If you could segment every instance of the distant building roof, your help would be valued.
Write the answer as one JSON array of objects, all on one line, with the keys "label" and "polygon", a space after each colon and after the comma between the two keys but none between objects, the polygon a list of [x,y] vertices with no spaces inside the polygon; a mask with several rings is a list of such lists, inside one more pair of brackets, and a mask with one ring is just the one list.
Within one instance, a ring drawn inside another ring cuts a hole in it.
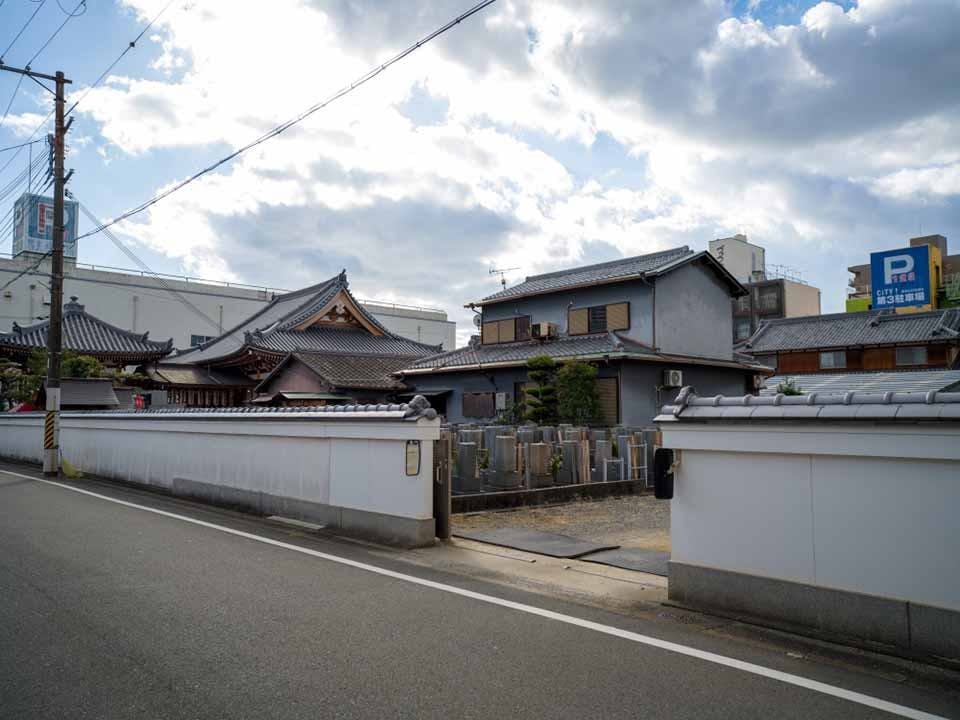
[{"label": "distant building roof", "polygon": [[526,296],[544,294],[573,288],[625,281],[642,277],[654,277],[696,260],[702,260],[710,264],[736,291],[738,295],[746,292],[737,280],[709,252],[694,252],[685,246],[664,251],[527,277],[524,282],[486,297],[473,305],[491,304]]},{"label": "distant building roof", "polygon": [[[249,349],[256,349],[279,355],[302,350],[329,352],[402,355],[416,357],[437,352],[438,347],[421,343],[393,334],[362,308],[349,291],[345,272],[322,283],[276,297],[266,306],[235,327],[215,339],[168,359],[172,364],[214,364]],[[351,311],[359,316],[362,327],[302,326],[336,300],[338,295],[347,298],[351,305]]]},{"label": "distant building roof", "polygon": [[[109,378],[62,378],[60,392],[60,405],[62,409],[79,408],[105,408],[114,409],[122,406],[113,388],[113,380]],[[43,381],[41,392],[41,408],[46,388],[46,380]]]},{"label": "distant building roof", "polygon": [[176,365],[162,362],[158,364],[147,366],[145,370],[146,375],[154,382],[160,385],[223,386],[253,386],[256,382],[239,372],[228,369],[222,370],[211,369],[199,366],[183,365]]},{"label": "distant building roof", "polygon": [[737,349],[754,354],[780,351],[880,345],[926,343],[936,341],[958,341],[960,337],[960,309],[951,309],[905,314],[895,314],[886,310],[880,311],[845,313],[789,318],[765,321],[752,336]]},{"label": "distant building roof", "polygon": [[842,420],[897,421],[929,421],[942,420],[960,422],[960,392],[947,392],[906,393],[902,392],[868,393],[851,392],[843,394],[819,393],[797,396],[776,395],[759,397],[751,395],[732,397],[698,397],[692,387],[684,387],[672,404],[664,406],[654,421],[664,423],[683,421],[781,421]]},{"label": "distant building roof", "polygon": [[789,379],[793,381],[796,387],[806,393],[888,392],[906,392],[951,391],[960,390],[960,370],[903,370],[905,371],[849,373],[814,373],[798,375],[776,375],[767,379],[765,387],[760,390],[761,395],[775,395],[779,385]]},{"label": "distant building roof", "polygon": [[545,355],[560,361],[578,359],[584,360],[627,359],[664,363],[699,364],[720,367],[732,367],[750,370],[760,373],[768,373],[772,370],[734,353],[725,358],[714,358],[660,353],[649,347],[621,337],[616,331],[583,336],[561,336],[547,342],[536,340],[502,344],[478,345],[422,358],[411,364],[402,372],[403,376],[436,372],[467,371],[493,367],[522,366],[535,357]]},{"label": "distant building roof", "polygon": [[[72,297],[70,302],[65,304],[63,310],[63,345],[64,349],[106,360],[123,361],[126,365],[158,359],[170,353],[173,347],[172,340],[159,342],[148,339],[148,333],[135,333],[124,330],[103,321],[85,312],[84,306],[78,303],[76,297]],[[11,352],[29,352],[33,350],[46,348],[49,320],[30,326],[22,327],[15,323],[11,332],[0,334],[0,350]]]},{"label": "distant building roof", "polygon": [[[402,389],[404,385],[394,374],[408,366],[416,360],[416,356],[378,355],[364,355],[341,353],[296,352],[289,355],[275,367],[273,371],[258,385],[257,390],[267,388],[270,382],[293,360],[300,361],[317,375],[319,379],[336,388],[345,389],[393,390]],[[276,388],[277,391],[287,394],[282,388]]]}]

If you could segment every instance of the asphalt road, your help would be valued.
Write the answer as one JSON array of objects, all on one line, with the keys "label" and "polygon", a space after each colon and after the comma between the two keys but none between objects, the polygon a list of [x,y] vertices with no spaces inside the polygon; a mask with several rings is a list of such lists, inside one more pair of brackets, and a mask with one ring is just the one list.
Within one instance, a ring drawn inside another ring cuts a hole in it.
[{"label": "asphalt road", "polygon": [[[307,554],[0,472],[0,718],[869,718],[894,716],[839,697],[525,611]],[[77,487],[389,570],[623,630],[664,634],[641,621],[430,571],[381,557],[363,546],[300,536],[254,519],[146,493],[81,483]],[[803,671],[813,679],[942,716],[960,717],[955,696],[833,668],[812,666]],[[790,658],[726,647],[735,658],[786,672],[798,672]],[[694,640],[677,631],[665,640],[689,644]]]}]

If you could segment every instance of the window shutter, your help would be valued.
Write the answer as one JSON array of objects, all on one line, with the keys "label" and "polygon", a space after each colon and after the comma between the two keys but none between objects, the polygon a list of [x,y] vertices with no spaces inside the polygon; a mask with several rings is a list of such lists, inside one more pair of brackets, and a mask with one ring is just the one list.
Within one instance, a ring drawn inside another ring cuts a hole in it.
[{"label": "window shutter", "polygon": [[608,331],[606,306],[595,306],[588,309],[589,317],[588,322],[589,328],[589,332],[604,332]]},{"label": "window shutter", "polygon": [[578,335],[587,334],[588,330],[589,311],[585,308],[581,309],[571,309],[568,313],[568,335]]},{"label": "window shutter", "polygon": [[521,341],[531,340],[531,321],[530,316],[520,316],[516,318],[516,340]]},{"label": "window shutter", "polygon": [[476,417],[485,418],[492,418],[495,414],[495,394],[491,392],[489,393],[477,394],[478,404],[477,413]]},{"label": "window shutter", "polygon": [[629,309],[629,303],[608,304],[606,311],[607,319],[607,330],[628,330],[630,326]]},{"label": "window shutter", "polygon": [[515,341],[515,321],[514,317],[509,319],[499,321],[499,342],[503,343]]},{"label": "window shutter", "polygon": [[487,322],[483,323],[482,336],[482,344],[495,344],[499,342],[499,323],[495,321],[491,322]]},{"label": "window shutter", "polygon": [[596,380],[600,411],[600,419],[603,424],[609,426],[614,426],[618,424],[619,420],[619,394],[618,387],[619,383],[617,378],[599,378]]}]

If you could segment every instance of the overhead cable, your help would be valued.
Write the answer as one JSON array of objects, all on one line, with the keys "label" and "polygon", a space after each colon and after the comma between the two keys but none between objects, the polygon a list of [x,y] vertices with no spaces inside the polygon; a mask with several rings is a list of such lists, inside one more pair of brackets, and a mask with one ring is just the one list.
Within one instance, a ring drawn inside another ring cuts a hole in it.
[{"label": "overhead cable", "polygon": [[25,275],[37,269],[44,260],[53,253],[48,252],[43,255],[32,265],[22,271],[17,275],[2,286],[0,290],[4,290],[16,281]]},{"label": "overhead cable", "polygon": [[165,12],[175,0],[169,0],[161,9],[147,24],[140,32],[124,49],[113,61],[84,92],[82,96],[69,107],[65,112],[65,116],[69,115],[86,97],[90,92],[100,84],[103,80],[129,51],[135,48],[137,43],[143,36]]},{"label": "overhead cable", "polygon": [[85,237],[92,235],[143,211],[193,182],[251,149],[278,135],[366,83],[393,65],[466,19],[479,12],[495,2],[495,0],[483,0],[467,11],[422,38],[385,62],[373,68],[353,82],[280,125],[267,132],[219,160],[132,209],[80,236]]},{"label": "overhead cable", "polygon": [[20,74],[17,83],[4,111],[2,118],[0,118],[0,127],[2,127],[8,115],[25,76]]},{"label": "overhead cable", "polygon": [[[143,270],[153,276],[163,290],[167,291],[171,296],[213,327],[217,329],[218,333],[222,331],[221,324],[211,318],[181,293],[171,286],[167,281],[154,271],[130,248],[112,232],[105,229],[104,233],[121,252]],[[94,224],[100,224],[99,220],[85,204],[80,203],[80,208],[84,215]]]},{"label": "overhead cable", "polygon": [[2,63],[6,55],[21,36],[26,29],[31,23],[40,10],[45,4],[47,0],[42,0],[23,26],[6,48],[0,55],[0,63]]},{"label": "overhead cable", "polygon": [[[73,18],[85,13],[86,9],[85,8],[84,13],[75,13],[82,6],[86,8],[86,0],[81,0],[74,9],[74,13],[67,13],[66,17],[60,25],[26,64],[27,69],[56,37],[67,23]],[[58,6],[59,4],[59,0],[57,0]]]}]

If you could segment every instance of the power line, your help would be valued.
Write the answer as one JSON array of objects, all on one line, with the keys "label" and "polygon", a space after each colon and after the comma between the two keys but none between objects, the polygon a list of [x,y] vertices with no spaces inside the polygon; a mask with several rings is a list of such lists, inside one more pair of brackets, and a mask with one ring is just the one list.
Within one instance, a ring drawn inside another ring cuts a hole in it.
[{"label": "power line", "polygon": [[[66,10],[63,6],[60,0],[56,0],[57,4],[61,11],[68,15],[70,17],[78,17],[83,15],[86,13],[87,9],[85,1],[80,3],[84,7],[84,11],[81,13],[76,13],[77,8],[74,9],[73,13]],[[0,5],[2,5],[1,1]]]},{"label": "power line", "polygon": [[0,63],[2,63],[5,56],[21,36],[28,26],[29,26],[40,10],[45,4],[47,0],[42,0],[33,13],[10,43],[2,53],[0,53]]},{"label": "power line", "polygon": [[[85,14],[86,10],[86,0],[81,0],[75,8],[73,13],[69,13],[61,24],[26,64],[28,68],[56,37],[68,22],[75,17]],[[79,13],[75,12],[82,6],[84,7],[84,13]],[[57,0],[58,7],[60,4],[60,0]]]},{"label": "power line", "polygon": [[[127,46],[120,54],[100,75],[91,86],[86,89],[82,96],[67,109],[65,115],[69,115],[86,97],[109,73],[130,50],[135,48],[136,44],[166,11],[175,0],[169,0],[164,6],[147,24],[140,32],[133,41],[129,42]],[[53,115],[55,111],[51,110],[31,133],[27,140],[31,140]],[[21,147],[0,169],[1,175],[22,151]]]},{"label": "power line", "polygon": [[[105,228],[104,233],[119,250],[142,269],[155,277],[161,288],[167,292],[186,307],[208,323],[219,332],[223,332],[220,323],[211,318],[187,298],[169,284],[149,267],[135,252],[124,243],[112,232]],[[95,224],[100,224],[100,220],[81,202],[80,209],[89,220]]]},{"label": "power line", "polygon": [[14,145],[2,148],[0,148],[0,152],[5,152],[11,150],[20,148],[44,141],[37,139]]},{"label": "power line", "polygon": [[3,285],[0,289],[1,290],[5,289],[25,275],[37,269],[44,260],[52,254],[51,252],[47,252],[38,259],[34,264],[20,272],[20,273]]},{"label": "power line", "polygon": [[0,118],[0,127],[2,127],[8,115],[25,76],[20,74],[17,83],[4,112],[2,118]]},{"label": "power line", "polygon": [[129,51],[135,48],[137,43],[143,36],[166,11],[175,0],[169,0],[161,9],[147,24],[134,39],[124,49],[117,57],[84,92],[82,96],[67,109],[66,115],[69,115],[86,97],[91,91],[99,85],[102,81]]},{"label": "power line", "polygon": [[105,229],[145,210],[179,190],[249,150],[278,135],[366,83],[393,65],[466,19],[492,4],[497,0],[483,0],[468,10],[411,45],[382,64],[372,69],[356,80],[293,118],[265,133],[256,139],[136,207],[78,237],[78,239],[99,233]]}]

